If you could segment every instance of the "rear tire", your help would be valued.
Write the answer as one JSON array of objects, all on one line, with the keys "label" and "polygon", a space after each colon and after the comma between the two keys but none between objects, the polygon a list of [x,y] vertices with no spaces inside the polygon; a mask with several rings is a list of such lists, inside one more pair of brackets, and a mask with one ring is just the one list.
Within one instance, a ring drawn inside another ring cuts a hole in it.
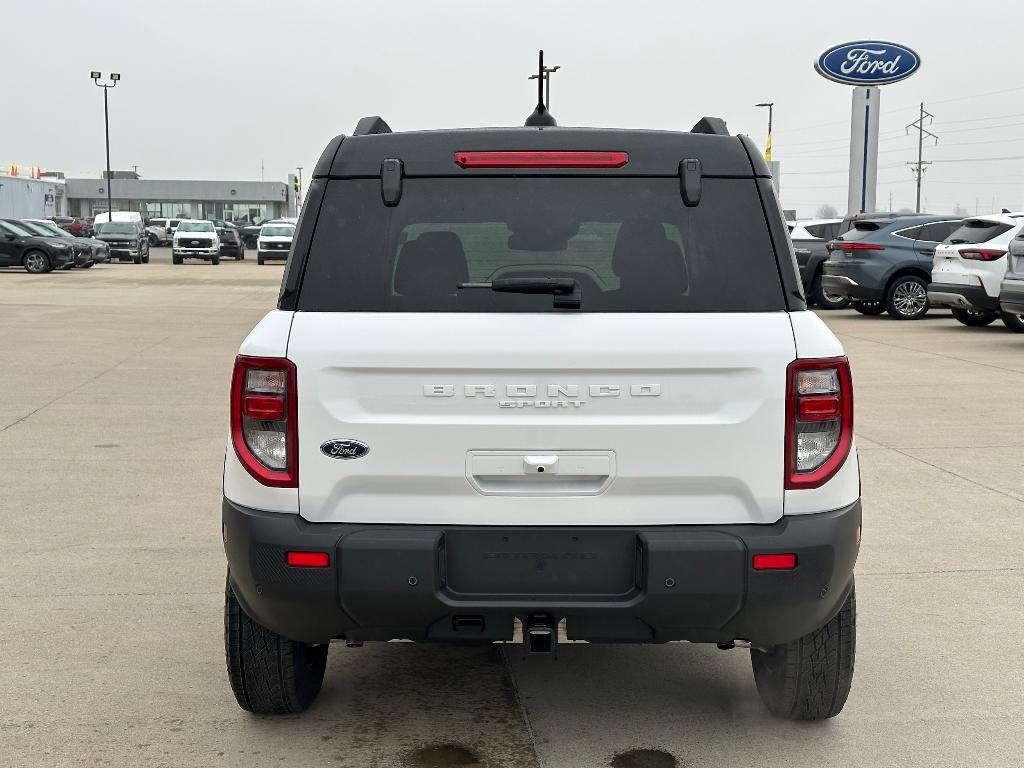
[{"label": "rear tire", "polygon": [[314,646],[285,638],[259,624],[246,614],[239,604],[228,579],[225,592],[225,649],[228,677],[237,702],[242,709],[258,714],[285,714],[303,712],[314,701],[322,686],[329,646],[325,644]]},{"label": "rear tire", "polygon": [[852,308],[860,314],[868,316],[874,316],[879,315],[884,311],[884,307],[880,301],[863,301],[855,300],[851,302]]},{"label": "rear tire", "polygon": [[851,300],[846,296],[830,295],[824,289],[822,285],[821,275],[820,273],[815,277],[812,287],[812,297],[815,304],[818,308],[825,310],[836,310],[843,309],[849,306]]},{"label": "rear tire", "polygon": [[95,262],[89,262],[84,264],[80,267],[83,269],[87,269],[90,268],[94,266]]},{"label": "rear tire", "polygon": [[998,313],[988,311],[970,310],[958,308],[953,308],[951,311],[954,318],[963,325],[971,327],[982,327],[987,326],[994,322],[998,317]]},{"label": "rear tire", "polygon": [[1005,311],[1001,313],[1001,318],[1005,326],[1011,331],[1017,333],[1024,333],[1024,315],[1013,314]]},{"label": "rear tire", "polygon": [[158,236],[154,233],[148,233],[148,239],[150,246],[159,246],[159,240]]},{"label": "rear tire", "polygon": [[889,316],[898,320],[915,320],[923,318],[928,312],[930,305],[927,295],[927,283],[922,277],[915,275],[904,275],[897,278],[888,286],[885,297],[885,308]]},{"label": "rear tire", "polygon": [[838,614],[822,627],[796,640],[774,647],[768,651],[751,650],[751,661],[757,689],[763,701],[772,714],[794,720],[814,721],[834,717],[841,712],[849,694],[854,671],[856,630],[856,609],[855,588],[851,586],[851,591]]}]

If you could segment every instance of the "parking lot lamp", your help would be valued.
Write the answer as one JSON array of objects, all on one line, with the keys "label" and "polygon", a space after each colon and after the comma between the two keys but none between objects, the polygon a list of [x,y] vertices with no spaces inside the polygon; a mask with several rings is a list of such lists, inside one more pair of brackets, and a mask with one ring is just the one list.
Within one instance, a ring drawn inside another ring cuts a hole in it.
[{"label": "parking lot lamp", "polygon": [[772,159],[771,157],[772,143],[772,132],[773,110],[774,102],[759,103],[754,106],[759,107],[768,107],[768,132],[765,153],[765,160],[770,163]]},{"label": "parking lot lamp", "polygon": [[110,164],[109,119],[108,100],[107,91],[116,86],[121,76],[117,73],[111,73],[109,79],[109,84],[99,82],[102,77],[101,73],[97,71],[91,71],[90,75],[96,85],[103,88],[104,100],[105,137],[106,149],[106,186],[108,202],[108,220],[112,220],[112,176]]}]

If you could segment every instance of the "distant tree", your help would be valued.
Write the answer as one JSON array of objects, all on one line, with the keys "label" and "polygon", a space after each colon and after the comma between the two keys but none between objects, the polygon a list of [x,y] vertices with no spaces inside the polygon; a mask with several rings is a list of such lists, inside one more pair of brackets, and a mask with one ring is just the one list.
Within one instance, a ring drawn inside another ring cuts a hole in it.
[{"label": "distant tree", "polygon": [[959,217],[966,217],[970,215],[969,211],[958,202],[954,207],[952,211],[953,215]]},{"label": "distant tree", "polygon": [[823,204],[817,208],[816,217],[820,219],[838,218],[838,211],[832,204]]}]

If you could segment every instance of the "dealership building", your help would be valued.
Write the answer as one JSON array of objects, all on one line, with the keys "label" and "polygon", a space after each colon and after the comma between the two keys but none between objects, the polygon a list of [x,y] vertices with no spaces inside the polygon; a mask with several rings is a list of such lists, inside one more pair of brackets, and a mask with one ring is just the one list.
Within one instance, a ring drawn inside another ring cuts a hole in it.
[{"label": "dealership building", "polygon": [[161,217],[238,220],[268,219],[296,215],[294,176],[289,176],[288,182],[254,181],[163,180],[156,179],[122,178],[118,172],[113,179],[99,178],[67,178],[65,191],[67,215],[87,218],[108,210],[108,182],[114,211],[138,211],[146,219]]}]

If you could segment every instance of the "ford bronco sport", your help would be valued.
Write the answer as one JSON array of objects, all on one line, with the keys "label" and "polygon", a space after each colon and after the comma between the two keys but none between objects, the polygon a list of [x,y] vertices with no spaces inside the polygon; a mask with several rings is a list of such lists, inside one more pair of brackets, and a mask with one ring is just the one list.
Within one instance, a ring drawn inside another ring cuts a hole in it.
[{"label": "ford bronco sport", "polygon": [[703,118],[691,132],[562,128],[541,120],[520,128],[393,133],[380,118],[363,118],[353,135],[335,137],[317,162],[277,302],[242,343],[231,387],[231,425],[224,470],[223,535],[228,563],[224,631],[229,680],[240,707],[258,713],[298,712],[309,706],[321,688],[330,641],[509,641],[521,635],[529,651],[549,652],[560,639],[658,644],[682,640],[749,649],[757,689],[771,713],[809,721],[839,714],[851,688],[855,639],[854,565],[860,542],[861,511],[850,370],[839,341],[806,306],[784,220],[764,161],[749,138],[729,136],[721,119]]}]

